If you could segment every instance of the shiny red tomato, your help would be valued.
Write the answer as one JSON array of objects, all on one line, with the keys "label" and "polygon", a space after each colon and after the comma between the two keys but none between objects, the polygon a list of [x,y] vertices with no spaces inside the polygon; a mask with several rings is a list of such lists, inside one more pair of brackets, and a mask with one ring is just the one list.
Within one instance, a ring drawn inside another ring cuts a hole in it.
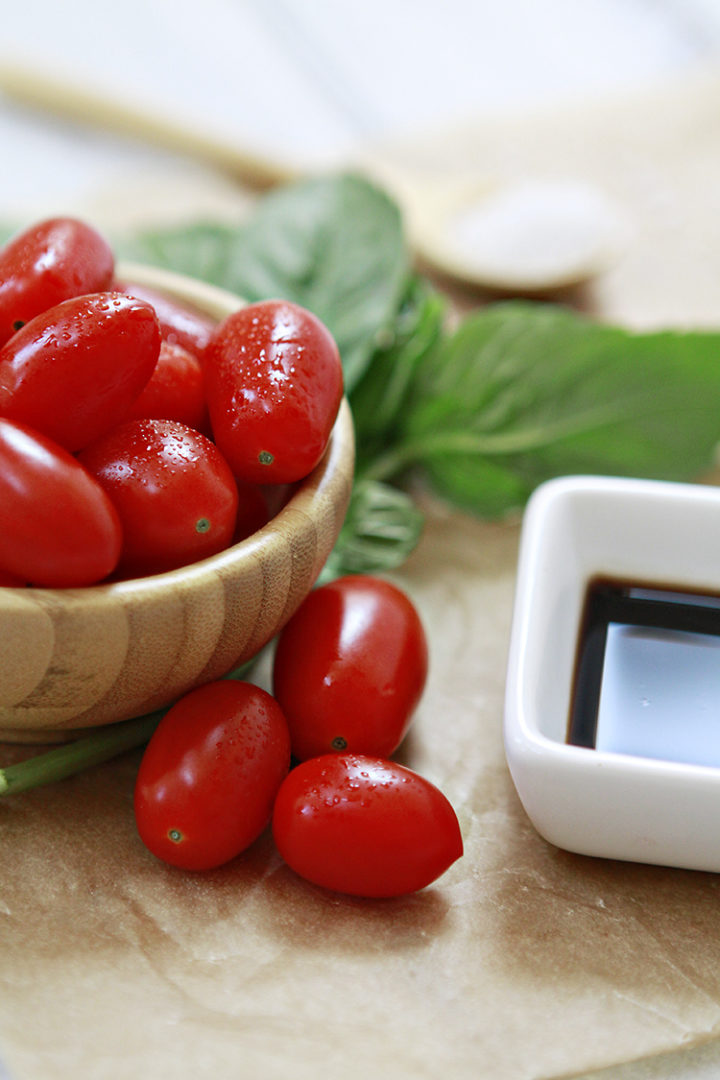
[{"label": "shiny red tomato", "polygon": [[238,508],[234,538],[234,542],[239,542],[249,537],[265,525],[270,518],[269,508],[262,489],[258,485],[254,485],[241,481],[237,481],[238,499]]},{"label": "shiny red tomato", "polygon": [[306,476],[320,460],[326,448],[343,393],[342,367],[336,343],[323,323],[307,310],[287,301],[272,300],[249,305],[226,318],[215,331],[205,352],[206,392],[214,438],[237,477],[256,483],[289,483]]},{"label": "shiny red tomato", "polygon": [[134,795],[135,816],[140,837],[151,852],[168,863],[191,870],[204,870],[219,866],[237,856],[259,836],[270,820],[274,798],[290,764],[289,736],[281,709],[268,693],[249,683],[228,680],[213,682],[188,693],[169,710],[150,739],[139,768]]},{"label": "shiny red tomato", "polygon": [[162,340],[156,365],[149,380],[140,394],[131,405],[126,419],[141,418],[175,419],[203,433],[209,433],[209,420],[205,397],[202,367],[198,358],[179,345]]},{"label": "shiny red tomato", "polygon": [[117,510],[123,529],[123,545],[118,570],[125,575],[143,575],[166,571],[215,554],[232,543],[236,519],[238,496],[234,478],[222,456],[208,438],[175,420],[141,419],[124,422],[80,453],[78,459],[104,488]]},{"label": "shiny red tomato", "polygon": [[82,294],[100,292],[110,287],[115,262],[110,246],[96,230],[73,218],[54,218],[36,224],[11,239],[0,252],[0,345],[4,344],[16,330],[35,316],[65,300]]},{"label": "shiny red tomato", "polygon": [[288,774],[277,795],[273,815],[273,834],[278,851],[290,867],[310,882],[336,891],[364,897],[392,897],[422,889],[438,878],[463,852],[461,832],[455,812],[444,794],[426,779],[396,763],[364,755],[329,754],[303,762]]},{"label": "shiny red tomato", "polygon": [[122,420],[152,375],[160,350],[160,331],[156,315],[150,304],[116,293],[97,293],[67,300],[35,317],[13,336],[0,351],[0,415],[28,424],[72,451],[80,449]]},{"label": "shiny red tomato", "polygon": [[104,491],[71,454],[44,436],[22,425],[0,418],[0,516],[3,526],[0,530],[0,569],[11,578],[3,577],[3,584],[11,583],[13,575],[19,581],[43,587],[68,587],[89,585],[102,580],[115,568],[121,549],[121,528],[117,514]]},{"label": "shiny red tomato", "polygon": [[217,321],[205,313],[187,304],[175,300],[163,293],[149,287],[133,283],[117,285],[121,290],[129,295],[148,301],[154,308],[159,320],[163,338],[170,344],[181,346],[202,361],[205,349],[216,325]]},{"label": "shiny red tomato", "polygon": [[0,568],[0,586],[5,587],[23,587],[29,584],[26,578]]},{"label": "shiny red tomato", "polygon": [[294,756],[302,760],[332,751],[346,750],[386,757],[394,751],[406,733],[425,685],[428,668],[428,645],[420,617],[410,598],[394,584],[372,576],[359,575],[340,578],[311,592],[279,636],[274,660],[273,690],[284,711],[290,728]]}]

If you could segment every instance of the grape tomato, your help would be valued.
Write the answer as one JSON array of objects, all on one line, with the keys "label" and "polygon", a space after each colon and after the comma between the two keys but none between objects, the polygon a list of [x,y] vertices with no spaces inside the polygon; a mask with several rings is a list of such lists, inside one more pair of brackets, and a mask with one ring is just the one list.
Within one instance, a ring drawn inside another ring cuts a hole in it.
[{"label": "grape tomato", "polygon": [[16,330],[35,316],[69,298],[107,290],[111,284],[114,268],[114,257],[110,246],[95,229],[73,218],[53,218],[36,224],[16,235],[0,251],[0,345],[4,344]]},{"label": "grape tomato", "polygon": [[130,407],[126,419],[144,419],[148,418],[176,420],[204,433],[209,433],[209,419],[205,397],[202,367],[196,356],[180,345],[163,340],[161,344],[158,359],[148,382]]},{"label": "grape tomato", "polygon": [[267,500],[262,489],[257,485],[251,484],[241,481],[235,481],[238,493],[238,506],[234,542],[238,542],[246,539],[264,526],[270,519],[270,513]]},{"label": "grape tomato", "polygon": [[124,417],[151,377],[159,354],[161,339],[157,318],[150,304],[116,293],[97,293],[67,300],[37,316],[16,332],[0,351],[0,415],[28,424],[72,451],[77,451],[118,423]]},{"label": "grape tomato", "polygon": [[424,628],[414,604],[402,590],[388,581],[369,575],[344,576],[311,591],[279,635],[273,663],[273,690],[286,714],[291,733],[294,756],[301,760],[333,751],[347,750],[387,757],[398,747],[407,731],[424,688],[428,670],[428,648]]},{"label": "grape tomato", "polygon": [[307,310],[287,301],[273,300],[251,304],[230,315],[216,328],[205,352],[206,393],[214,438],[238,478],[257,483],[290,483],[309,474],[325,452],[343,393],[342,365],[335,341],[323,323]]},{"label": "grape tomato", "polygon": [[154,308],[159,321],[163,340],[186,349],[202,362],[205,349],[218,321],[205,313],[185,303],[180,303],[161,291],[134,283],[117,284],[117,288],[131,296],[147,301]]},{"label": "grape tomato", "polygon": [[269,824],[275,795],[290,766],[290,747],[286,723],[278,705],[266,691],[243,681],[216,681],[189,692],[166,713],[147,745],[138,771],[134,799],[135,817],[140,837],[151,852],[168,863],[192,870],[206,870],[226,863],[248,847]]},{"label": "grape tomato", "polygon": [[179,422],[159,419],[138,419],[125,422],[81,452],[78,458],[105,490],[116,508],[123,527],[123,544],[118,569],[124,575],[143,575],[171,570],[217,553],[232,543],[237,514],[238,492],[232,473],[218,450],[207,437]]},{"label": "grape tomato", "polygon": [[464,853],[459,823],[452,807],[444,794],[424,777],[396,763],[365,755],[330,754],[311,759],[295,767],[284,780],[276,797],[273,815],[273,835],[280,855],[295,872],[316,885],[352,895],[377,898],[398,896],[419,890],[432,883]]},{"label": "grape tomato", "polygon": [[13,580],[44,587],[76,587],[96,583],[112,572],[118,561],[121,545],[121,528],[119,518],[105,491],[71,454],[40,433],[6,419],[0,419],[0,513],[3,519],[0,534],[0,568]]}]

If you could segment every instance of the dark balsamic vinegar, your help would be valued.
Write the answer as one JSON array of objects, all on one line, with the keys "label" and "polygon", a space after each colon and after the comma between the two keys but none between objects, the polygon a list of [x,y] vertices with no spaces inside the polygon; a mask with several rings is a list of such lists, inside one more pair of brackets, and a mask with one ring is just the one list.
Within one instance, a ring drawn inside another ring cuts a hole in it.
[{"label": "dark balsamic vinegar", "polygon": [[[720,751],[703,751],[705,729],[712,723],[720,734],[720,594],[693,591],[683,587],[597,577],[588,586],[577,647],[567,740],[572,745],[601,749],[598,727],[603,693],[609,681],[608,662],[630,668],[640,648],[645,649],[640,665],[642,672],[633,676],[637,686],[623,673],[627,686],[623,686],[624,699],[618,708],[617,677],[613,676],[615,715],[605,723],[636,725],[637,732],[604,737],[609,746],[627,752],[627,746],[640,745],[641,755],[717,764],[706,756]],[[686,748],[677,745],[683,726],[697,745]],[[698,701],[685,708],[685,695],[689,700],[695,692]],[[677,723],[668,713],[669,708],[677,709]],[[638,691],[642,678],[650,687]]]}]

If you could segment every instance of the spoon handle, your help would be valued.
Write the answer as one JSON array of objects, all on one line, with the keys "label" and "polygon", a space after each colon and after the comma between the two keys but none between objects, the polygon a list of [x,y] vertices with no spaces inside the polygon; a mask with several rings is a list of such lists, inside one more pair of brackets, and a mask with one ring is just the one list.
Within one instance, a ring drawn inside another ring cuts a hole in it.
[{"label": "spoon handle", "polygon": [[156,110],[151,111],[63,78],[42,73],[29,67],[3,62],[0,66],[0,90],[11,100],[106,131],[110,130],[202,160],[258,189],[264,189],[296,178],[299,172],[284,161],[272,159],[241,147],[226,139],[212,136],[190,124],[180,123]]}]

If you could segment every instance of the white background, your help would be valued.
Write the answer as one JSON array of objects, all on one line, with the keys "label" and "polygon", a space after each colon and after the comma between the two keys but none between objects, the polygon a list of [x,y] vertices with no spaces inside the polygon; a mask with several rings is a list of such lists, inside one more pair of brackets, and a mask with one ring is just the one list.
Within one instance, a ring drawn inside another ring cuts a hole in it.
[{"label": "white background", "polygon": [[[442,5],[424,0],[173,0],[73,0],[72,5],[45,0],[25,0],[20,4],[5,4],[0,23],[0,72],[7,63],[67,81],[91,96],[102,97],[301,171],[344,160],[368,144],[428,134],[454,123],[543,102],[565,102],[659,83],[714,60],[720,48],[720,0],[443,0]],[[148,186],[162,187],[170,177],[179,191],[196,184],[202,168],[156,147],[59,122],[3,96],[0,89],[0,141],[4,148],[0,182],[0,219],[22,222],[33,213],[85,206],[112,194],[129,211]]]}]

